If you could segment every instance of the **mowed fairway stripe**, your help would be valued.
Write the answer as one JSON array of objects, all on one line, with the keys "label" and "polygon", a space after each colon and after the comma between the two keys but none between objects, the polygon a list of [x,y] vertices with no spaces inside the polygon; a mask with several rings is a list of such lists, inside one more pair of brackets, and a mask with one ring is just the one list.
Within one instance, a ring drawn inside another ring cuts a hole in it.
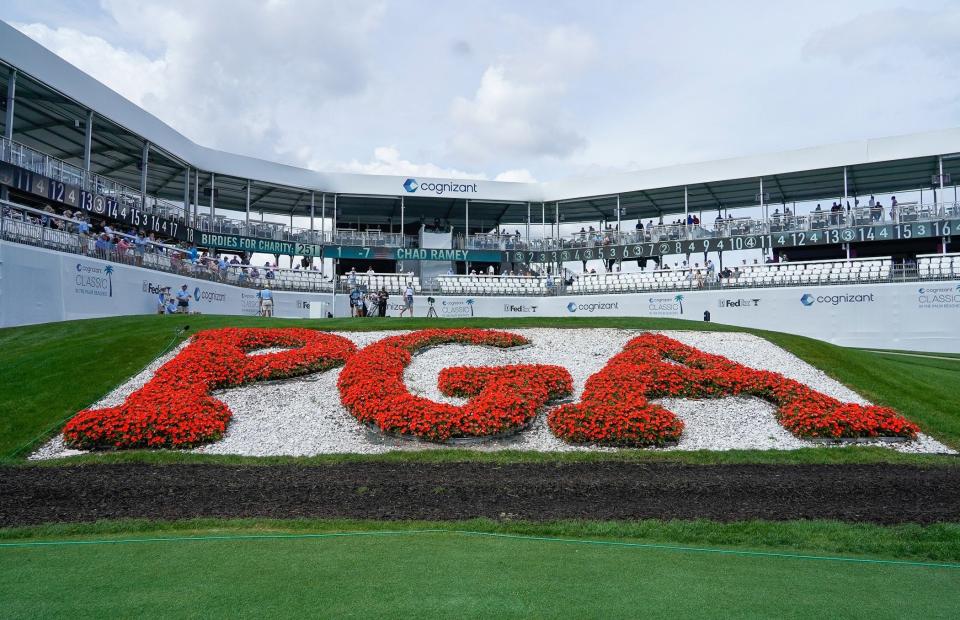
[{"label": "mowed fairway stripe", "polygon": [[955,568],[878,563],[795,561],[789,558],[690,552],[622,544],[568,544],[565,539],[478,536],[455,531],[447,534],[325,536],[300,540],[304,536],[227,540],[220,534],[205,544],[193,536],[183,544],[166,544],[175,538],[137,544],[7,548],[0,550],[0,594],[5,616],[12,617],[254,617],[454,617],[458,618],[595,617],[611,618],[662,617],[954,617],[960,601]]},{"label": "mowed fairway stripe", "polygon": [[24,541],[0,543],[0,548],[21,548],[89,545],[104,545],[172,542],[235,541],[316,539],[373,536],[401,536],[431,534],[444,534],[539,542],[576,544],[685,552],[721,554],[725,555],[847,562],[870,564],[881,564],[960,569],[960,564],[887,559],[813,555],[781,552],[674,545],[669,544],[553,537],[463,530],[425,529],[419,530],[342,532],[309,534],[266,534],[210,535],[110,539],[76,540]]}]

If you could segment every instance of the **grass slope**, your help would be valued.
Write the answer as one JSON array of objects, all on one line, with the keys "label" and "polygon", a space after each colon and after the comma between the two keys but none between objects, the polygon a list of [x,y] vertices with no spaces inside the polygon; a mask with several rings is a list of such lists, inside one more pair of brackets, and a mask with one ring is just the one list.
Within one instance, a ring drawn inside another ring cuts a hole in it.
[{"label": "grass slope", "polygon": [[[952,568],[747,555],[524,538],[508,538],[440,532],[416,534],[401,528],[400,533],[353,536],[160,541],[0,548],[0,594],[5,614],[14,617],[128,617],[132,616],[277,617],[323,616],[336,617],[783,617],[953,617],[960,603],[959,568]],[[193,529],[190,534],[223,536],[266,533],[261,529],[240,528],[227,530]]]},{"label": "grass slope", "polygon": [[[921,425],[924,431],[955,447],[960,446],[960,400],[955,397],[955,387],[960,381],[960,361],[899,356],[837,347],[804,337],[705,323],[669,319],[601,318],[469,319],[461,320],[392,319],[386,321],[353,319],[313,320],[292,320],[202,315],[186,317],[140,316],[65,322],[0,330],[0,459],[21,460],[38,439],[53,433],[69,416],[105,395],[177,341],[176,330],[189,323],[191,331],[226,326],[303,326],[334,330],[410,329],[459,326],[509,328],[536,327],[658,329],[691,329],[715,331],[747,331],[764,337],[794,353],[875,402],[892,406]],[[904,455],[881,449],[856,448],[839,450],[803,450],[788,452],[737,451],[728,453],[659,454],[632,450],[608,458],[687,460],[691,462],[868,462],[885,461],[934,463],[953,462],[951,458]],[[487,455],[465,451],[431,452],[382,457],[412,459],[574,460],[599,458],[594,455],[528,455],[513,453]],[[281,462],[289,459],[264,460],[165,453],[92,455],[80,460],[125,461],[132,458],[156,461]],[[320,457],[312,462],[328,462],[331,457]]]}]

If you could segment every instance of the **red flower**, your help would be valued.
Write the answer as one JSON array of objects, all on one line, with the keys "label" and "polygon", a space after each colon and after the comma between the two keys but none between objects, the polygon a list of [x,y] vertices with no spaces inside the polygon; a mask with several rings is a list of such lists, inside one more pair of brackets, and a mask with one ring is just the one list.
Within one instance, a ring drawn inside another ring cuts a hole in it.
[{"label": "red flower", "polygon": [[[232,414],[224,404],[210,395],[210,391],[263,380],[284,378],[322,371],[342,364],[357,348],[343,337],[307,329],[249,329],[227,328],[201,332],[173,359],[162,366],[148,383],[132,394],[120,406],[79,412],[66,425],[63,432],[65,443],[71,447],[85,449],[160,447],[185,448],[220,439]],[[248,352],[268,347],[292,347],[291,351],[249,356]]]},{"label": "red flower", "polygon": [[489,436],[514,431],[524,427],[548,401],[569,394],[572,389],[572,378],[564,368],[546,365],[519,365],[500,367],[459,367],[443,369],[439,378],[439,387],[443,394],[473,397],[465,406],[457,406],[437,402],[410,394],[403,381],[404,368],[410,363],[414,351],[439,344],[456,343],[491,346],[502,348],[526,344],[526,339],[506,332],[472,329],[433,329],[387,338],[366,347],[348,361],[339,378],[338,386],[343,403],[360,422],[375,424],[385,432],[418,437],[434,441],[443,441],[452,437]]},{"label": "red flower", "polygon": [[778,405],[777,418],[783,426],[799,437],[861,437],[894,436],[915,437],[919,428],[889,408],[843,403],[777,373],[752,369],[720,356],[708,354],[661,335],[646,333],[628,342],[623,351],[610,360],[603,370],[589,378],[580,404],[562,406],[549,413],[548,424],[555,435],[573,443],[591,443],[634,446],[655,445],[679,439],[684,423],[672,413],[647,400],[666,397],[709,398],[742,394],[760,397]]}]

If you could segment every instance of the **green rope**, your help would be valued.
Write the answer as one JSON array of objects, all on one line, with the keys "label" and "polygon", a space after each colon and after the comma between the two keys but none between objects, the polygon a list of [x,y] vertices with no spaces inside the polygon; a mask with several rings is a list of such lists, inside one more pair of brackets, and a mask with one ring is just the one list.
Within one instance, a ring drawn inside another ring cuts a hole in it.
[{"label": "green rope", "polygon": [[322,539],[334,538],[419,535],[424,534],[452,534],[474,537],[488,537],[527,541],[660,550],[677,552],[702,553],[747,557],[757,557],[854,563],[859,564],[890,565],[935,568],[960,569],[960,563],[949,563],[814,555],[782,552],[741,550],[706,547],[698,547],[666,544],[567,538],[449,529],[420,529],[416,530],[390,530],[303,534],[250,534],[208,535],[107,539],[0,542],[0,548],[27,548],[90,545],[104,545],[168,542],[271,540]]}]

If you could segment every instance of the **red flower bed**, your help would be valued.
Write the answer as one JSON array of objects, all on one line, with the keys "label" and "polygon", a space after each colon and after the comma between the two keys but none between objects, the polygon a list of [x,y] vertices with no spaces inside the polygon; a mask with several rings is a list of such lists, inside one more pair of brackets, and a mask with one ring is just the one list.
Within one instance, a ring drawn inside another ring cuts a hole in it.
[{"label": "red flower bed", "polygon": [[[83,449],[166,447],[185,448],[220,439],[232,414],[224,404],[210,395],[210,391],[263,380],[286,378],[325,370],[343,364],[357,349],[350,341],[340,336],[307,329],[250,329],[227,328],[201,332],[173,359],[162,366],[148,383],[132,394],[120,406],[79,412],[65,426],[63,433],[67,446]],[[247,355],[252,351],[268,347],[283,347],[291,350],[269,354]]]},{"label": "red flower bed", "polygon": [[552,411],[548,418],[549,427],[557,436],[574,443],[591,443],[634,446],[655,445],[679,439],[684,424],[673,413],[647,400],[668,397],[693,398],[715,398],[740,394],[761,397],[777,405],[777,418],[782,425],[798,437],[811,438],[841,438],[886,436],[915,437],[920,428],[889,408],[844,403],[774,372],[754,370],[721,356],[708,354],[661,335],[647,333],[633,339],[602,370],[587,381],[582,401],[574,405],[564,405]]},{"label": "red flower bed", "polygon": [[384,432],[414,436],[433,441],[444,441],[452,437],[475,437],[496,435],[520,429],[534,417],[538,409],[553,399],[569,394],[572,389],[572,378],[562,367],[543,365],[518,365],[502,367],[459,367],[443,369],[439,378],[439,387],[444,394],[472,397],[466,405],[458,406],[437,402],[411,394],[404,385],[403,374],[415,351],[440,344],[453,343],[491,346],[504,348],[526,344],[526,339],[506,332],[474,329],[430,329],[387,338],[366,347],[348,361],[339,378],[338,386],[343,403],[360,422],[376,424]]}]

